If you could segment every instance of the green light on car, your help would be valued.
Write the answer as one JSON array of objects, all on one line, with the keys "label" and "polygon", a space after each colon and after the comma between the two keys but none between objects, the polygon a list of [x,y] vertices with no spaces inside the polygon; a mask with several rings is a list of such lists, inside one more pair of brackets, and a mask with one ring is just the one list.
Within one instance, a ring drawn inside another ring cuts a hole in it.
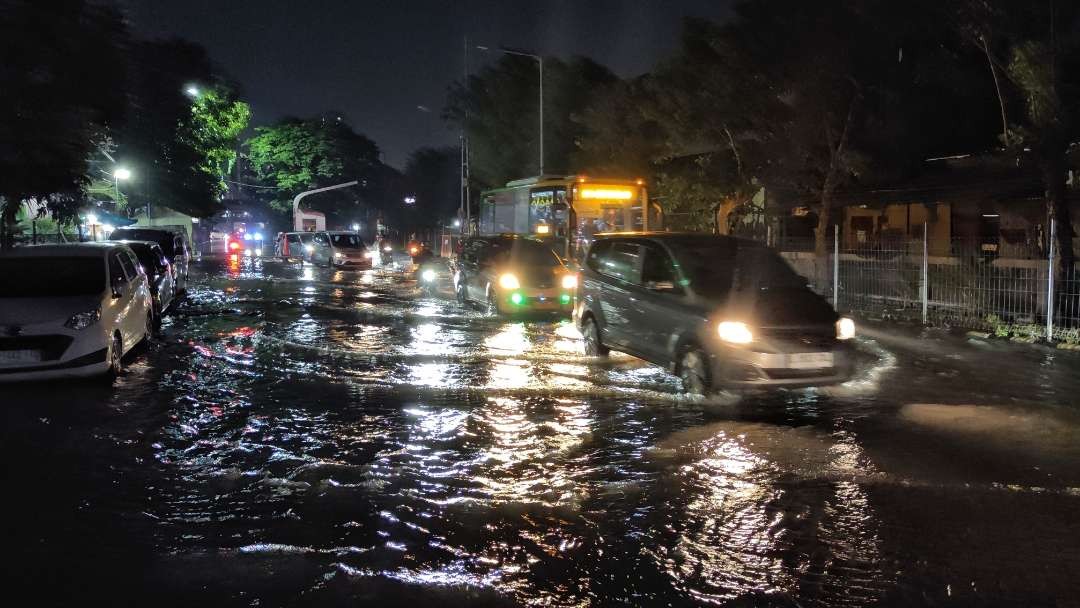
[{"label": "green light on car", "polygon": [[571,300],[571,298],[569,294],[561,294],[560,299],[560,303],[564,305],[569,304]]},{"label": "green light on car", "polygon": [[520,305],[524,303],[524,298],[520,292],[513,292],[510,297],[510,302],[515,305]]}]

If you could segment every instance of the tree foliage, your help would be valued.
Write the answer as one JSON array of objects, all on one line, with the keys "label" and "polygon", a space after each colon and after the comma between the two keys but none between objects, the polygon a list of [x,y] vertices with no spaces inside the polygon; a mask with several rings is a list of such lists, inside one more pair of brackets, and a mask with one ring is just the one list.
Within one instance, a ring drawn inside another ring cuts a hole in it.
[{"label": "tree foliage", "polygon": [[[115,136],[117,160],[131,168],[135,179],[124,191],[130,191],[131,204],[137,207],[147,204],[162,205],[195,216],[207,216],[220,209],[220,200],[225,190],[223,176],[227,175],[235,161],[239,135],[247,127],[251,114],[247,104],[239,99],[235,87],[221,78],[202,47],[182,40],[162,40],[136,42],[129,86],[130,118]],[[195,86],[199,93],[193,98],[185,91]]]},{"label": "tree foliage", "polygon": [[406,164],[404,175],[409,193],[416,198],[415,206],[409,211],[408,224],[415,229],[427,229],[434,228],[457,214],[461,202],[460,147],[442,147],[440,148],[421,148],[412,153]]},{"label": "tree foliage", "polygon": [[[71,0],[62,3],[0,0],[0,58],[0,130],[0,227],[3,247],[10,247],[15,216],[24,201],[35,199],[57,218],[70,222],[83,199],[81,189],[88,180],[88,160],[107,127],[118,122],[124,110],[121,82],[122,70],[101,70],[101,66],[122,66],[127,33],[116,11],[87,1]],[[94,86],[87,86],[86,74],[96,74]]]},{"label": "tree foliage", "polygon": [[[456,82],[450,88],[443,116],[457,127],[464,127],[469,137],[472,174],[479,187],[500,186],[511,180],[537,174],[539,170],[539,85],[537,61],[525,57],[505,55],[462,82]],[[603,86],[615,82],[614,74],[587,58],[575,58],[565,61],[554,58],[544,58],[544,164],[546,173],[555,174],[573,172],[576,143],[583,132],[581,124],[572,118],[586,109]]]},{"label": "tree foliage", "polygon": [[291,211],[291,199],[302,191],[354,180],[360,181],[358,187],[352,190],[328,193],[310,200],[311,207],[333,214],[348,224],[360,206],[366,211],[384,208],[391,193],[399,190],[394,171],[379,161],[379,150],[376,144],[364,135],[357,133],[344,121],[330,114],[310,119],[287,118],[268,126],[257,127],[255,136],[246,142],[248,156],[260,182],[279,188],[271,201],[272,207],[283,212]]}]

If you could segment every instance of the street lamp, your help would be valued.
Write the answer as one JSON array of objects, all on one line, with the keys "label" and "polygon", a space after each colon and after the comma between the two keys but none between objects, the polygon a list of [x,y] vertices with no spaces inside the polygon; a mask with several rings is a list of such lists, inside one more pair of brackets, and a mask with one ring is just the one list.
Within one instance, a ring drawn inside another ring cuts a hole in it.
[{"label": "street lamp", "polygon": [[123,180],[127,180],[131,178],[131,171],[128,169],[123,167],[119,167],[114,170],[113,176],[114,178],[115,196],[117,205],[120,203],[120,197],[119,182]]},{"label": "street lamp", "polygon": [[405,204],[409,204],[410,205],[415,204],[416,200],[415,196],[406,196],[403,200]]},{"label": "street lamp", "polygon": [[[527,57],[534,59],[538,62],[539,72],[539,171],[540,175],[544,175],[544,105],[543,84],[544,80],[543,61],[543,57],[539,55],[522,51],[501,47],[495,50],[504,54]],[[491,51],[490,47],[478,45],[476,48],[483,51]]]},{"label": "street lamp", "polygon": [[189,96],[193,98],[199,97],[200,90],[195,86],[190,86],[185,89],[185,93]]}]

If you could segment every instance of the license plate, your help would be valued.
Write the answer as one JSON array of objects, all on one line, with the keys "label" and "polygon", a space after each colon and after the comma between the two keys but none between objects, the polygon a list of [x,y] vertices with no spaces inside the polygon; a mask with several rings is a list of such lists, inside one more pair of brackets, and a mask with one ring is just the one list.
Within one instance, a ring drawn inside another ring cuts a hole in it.
[{"label": "license plate", "polygon": [[797,353],[788,355],[788,367],[794,369],[816,369],[833,367],[834,363],[834,355],[830,352],[825,352],[821,353]]},{"label": "license plate", "polygon": [[5,351],[0,351],[0,364],[10,365],[41,362],[41,356],[40,351],[34,350],[7,350]]}]

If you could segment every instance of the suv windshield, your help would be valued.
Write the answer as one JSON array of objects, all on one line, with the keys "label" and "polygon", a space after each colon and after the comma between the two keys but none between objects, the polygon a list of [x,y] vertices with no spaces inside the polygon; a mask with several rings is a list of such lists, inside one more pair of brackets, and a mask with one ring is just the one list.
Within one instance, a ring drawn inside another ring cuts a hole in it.
[{"label": "suv windshield", "polygon": [[98,295],[105,291],[105,265],[103,259],[96,257],[43,257],[39,258],[19,257],[0,259],[0,277],[5,277],[0,282],[0,297],[10,298],[17,297],[52,297]]},{"label": "suv windshield", "polygon": [[350,248],[359,248],[364,247],[364,243],[360,237],[354,234],[329,234],[332,243],[335,247]]},{"label": "suv windshield", "polygon": [[518,239],[502,241],[494,241],[491,251],[491,258],[501,262],[509,262],[516,265],[533,266],[558,266],[561,262],[555,253],[546,245],[540,242]]},{"label": "suv windshield", "polygon": [[173,233],[167,231],[148,229],[140,229],[120,228],[113,232],[111,236],[112,240],[133,240],[150,241],[158,243],[165,255],[171,258],[176,255],[174,244],[174,237]]}]

